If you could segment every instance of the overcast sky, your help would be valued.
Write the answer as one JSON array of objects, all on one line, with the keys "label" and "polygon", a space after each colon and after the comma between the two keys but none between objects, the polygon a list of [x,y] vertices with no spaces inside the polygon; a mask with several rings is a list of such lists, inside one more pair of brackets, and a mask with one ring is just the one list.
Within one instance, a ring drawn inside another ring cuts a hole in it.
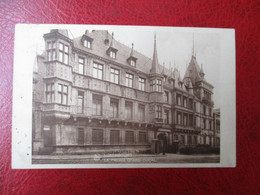
[{"label": "overcast sky", "polygon": [[182,78],[184,76],[187,65],[190,61],[192,53],[193,41],[193,35],[194,33],[195,50],[197,61],[199,65],[203,64],[203,68],[205,75],[205,79],[214,86],[214,91],[213,99],[215,103],[215,108],[219,107],[220,91],[219,87],[220,59],[220,43],[218,30],[214,29],[190,28],[155,27],[127,26],[103,26],[64,25],[57,26],[53,25],[28,25],[28,29],[27,33],[24,33],[24,38],[29,40],[27,42],[31,51],[28,57],[31,57],[34,61],[36,53],[40,53],[44,48],[43,34],[48,33],[52,29],[68,29],[70,38],[81,36],[87,28],[89,30],[97,29],[109,30],[110,33],[114,32],[114,38],[124,44],[130,47],[133,42],[134,44],[134,49],[152,59],[154,40],[154,35],[156,32],[158,59],[160,64],[164,63],[167,68],[171,62],[172,68],[174,65],[180,70]]}]

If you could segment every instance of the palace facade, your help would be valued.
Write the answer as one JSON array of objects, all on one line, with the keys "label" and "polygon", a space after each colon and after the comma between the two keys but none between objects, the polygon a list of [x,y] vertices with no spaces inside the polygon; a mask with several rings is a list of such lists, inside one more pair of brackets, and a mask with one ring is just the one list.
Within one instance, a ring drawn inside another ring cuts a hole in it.
[{"label": "palace facade", "polygon": [[37,56],[33,80],[33,141],[33,154],[72,153],[132,152],[136,153],[151,152],[152,143],[166,138],[168,152],[176,152],[183,147],[205,144],[215,146],[217,141],[215,123],[213,112],[214,102],[212,101],[213,91],[213,86],[206,81],[202,66],[198,65],[196,58],[193,52],[183,80],[179,70],[165,67],[159,64],[157,51],[156,38],[154,40],[154,50],[152,59],[134,50],[134,45],[130,48],[115,40],[112,34],[104,30],[87,31],[80,37],[73,39],[69,38],[67,30],[52,30],[44,36],[46,52]]}]

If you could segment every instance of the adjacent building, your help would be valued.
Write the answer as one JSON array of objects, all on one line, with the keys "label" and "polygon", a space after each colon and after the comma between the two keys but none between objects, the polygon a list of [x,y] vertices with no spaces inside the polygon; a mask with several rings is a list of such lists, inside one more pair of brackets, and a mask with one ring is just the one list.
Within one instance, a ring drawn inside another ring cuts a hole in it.
[{"label": "adjacent building", "polygon": [[134,45],[128,47],[114,39],[113,35],[104,30],[87,31],[80,37],[73,39],[69,38],[67,30],[51,30],[50,33],[44,34],[45,46],[46,50],[43,54],[37,55],[33,81],[33,154],[64,153],[84,153],[147,152],[151,151],[152,142],[166,138],[168,150],[176,152],[183,147],[205,144],[215,146],[219,141],[215,127],[216,121],[213,116],[214,103],[212,99],[213,93],[213,86],[206,81],[202,65],[198,65],[194,51],[191,58],[183,79],[181,78],[180,71],[175,68],[167,68],[159,64],[156,41],[154,37],[154,49],[152,59],[134,50]]},{"label": "adjacent building", "polygon": [[214,133],[215,142],[214,140],[215,145],[213,146],[218,147],[220,147],[220,109],[215,109],[213,110],[214,124],[214,132],[215,134]]}]

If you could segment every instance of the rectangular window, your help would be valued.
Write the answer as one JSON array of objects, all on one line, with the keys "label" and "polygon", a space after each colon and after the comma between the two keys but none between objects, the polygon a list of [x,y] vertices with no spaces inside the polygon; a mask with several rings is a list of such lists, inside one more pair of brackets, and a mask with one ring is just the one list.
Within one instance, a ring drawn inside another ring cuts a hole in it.
[{"label": "rectangular window", "polygon": [[161,92],[162,90],[162,80],[156,79],[154,80],[152,80],[151,85],[151,89],[154,93],[156,91],[157,92]]},{"label": "rectangular window", "polygon": [[219,146],[220,146],[220,138],[216,138],[216,145]]},{"label": "rectangular window", "polygon": [[168,91],[164,91],[164,102],[169,103],[169,92]]},{"label": "rectangular window", "polygon": [[194,111],[196,111],[197,113],[196,103],[195,101],[193,107]]},{"label": "rectangular window", "polygon": [[138,89],[142,91],[145,91],[145,79],[140,77],[139,77],[138,81],[139,81]]},{"label": "rectangular window", "polygon": [[206,136],[203,136],[203,143],[206,144],[207,144],[206,140]]},{"label": "rectangular window", "polygon": [[189,134],[188,136],[188,145],[191,145],[192,143],[192,138]]},{"label": "rectangular window", "polygon": [[156,91],[156,80],[152,80],[151,85],[151,89],[153,92]]},{"label": "rectangular window", "polygon": [[157,105],[156,108],[156,118],[162,118],[162,107]]},{"label": "rectangular window", "polygon": [[147,133],[145,132],[139,132],[139,143],[146,143],[147,141]]},{"label": "rectangular window", "polygon": [[110,133],[110,144],[119,144],[119,135],[120,131],[118,130],[111,130]]},{"label": "rectangular window", "polygon": [[209,120],[209,130],[213,129],[212,128],[212,122],[213,121]]},{"label": "rectangular window", "polygon": [[110,51],[110,57],[115,59],[116,57],[116,52],[114,51]]},{"label": "rectangular window", "polygon": [[204,90],[204,96],[207,100],[211,100],[211,94],[208,92]]},{"label": "rectangular window", "polygon": [[84,47],[89,48],[91,48],[91,42],[90,41],[85,39],[83,42]]},{"label": "rectangular window", "polygon": [[126,73],[126,85],[127,87],[131,87],[132,89],[133,85],[133,75],[128,73]]},{"label": "rectangular window", "polygon": [[93,114],[97,116],[102,116],[102,96],[98,95],[93,95],[93,108],[94,106]]},{"label": "rectangular window", "polygon": [[138,108],[138,120],[144,122],[145,120],[145,106],[143,105],[139,105]]},{"label": "rectangular window", "polygon": [[164,110],[164,119],[166,124],[169,124],[169,110]]},{"label": "rectangular window", "polygon": [[119,84],[119,70],[112,68],[110,70],[110,81],[113,83]]},{"label": "rectangular window", "polygon": [[51,41],[47,43],[47,60],[50,61],[56,60],[56,43],[55,41]]},{"label": "rectangular window", "polygon": [[68,46],[63,44],[64,43],[59,43],[59,61],[63,63],[68,64],[69,52],[69,48]]},{"label": "rectangular window", "polygon": [[125,134],[125,143],[128,144],[134,144],[134,132],[132,131],[126,131]]},{"label": "rectangular window", "polygon": [[85,59],[81,57],[79,57],[78,62],[78,66],[79,64],[78,69],[78,73],[83,74],[84,74],[84,73]]},{"label": "rectangular window", "polygon": [[59,84],[58,85],[58,103],[63,104],[68,104],[68,87],[67,85]]},{"label": "rectangular window", "polygon": [[193,127],[193,115],[189,115],[189,127]]},{"label": "rectangular window", "polygon": [[131,60],[130,63],[130,65],[135,67],[136,66],[136,62],[133,60]]},{"label": "rectangular window", "polygon": [[84,109],[83,110],[84,106],[84,92],[80,91],[78,91],[78,95],[77,108],[77,112],[79,113],[83,113]]},{"label": "rectangular window", "polygon": [[156,90],[157,92],[161,92],[162,90],[162,81],[161,80],[157,80]]},{"label": "rectangular window", "polygon": [[194,136],[193,139],[193,144],[196,145],[197,145],[197,136]]},{"label": "rectangular window", "polygon": [[197,123],[197,117],[194,117],[194,126],[196,129]]},{"label": "rectangular window", "polygon": [[97,129],[93,129],[92,134],[92,144],[103,144],[103,130]]},{"label": "rectangular window", "polygon": [[103,65],[101,64],[95,63],[94,61],[93,66],[93,77],[99,79],[101,79],[102,81],[103,77]]},{"label": "rectangular window", "polygon": [[189,101],[188,106],[189,109],[193,109],[193,100],[191,99],[189,99],[188,103]]},{"label": "rectangular window", "polygon": [[177,112],[177,124],[180,125],[181,125],[181,113],[179,112]]},{"label": "rectangular window", "polygon": [[220,120],[216,120],[216,130],[220,130]]},{"label": "rectangular window", "polygon": [[209,108],[209,116],[212,116],[212,110],[213,109]]},{"label": "rectangular window", "polygon": [[203,124],[202,126],[205,130],[206,128],[206,119],[203,119]]},{"label": "rectangular window", "polygon": [[186,107],[187,107],[187,98],[185,97],[183,97],[183,106]]},{"label": "rectangular window", "polygon": [[183,125],[186,126],[187,126],[187,114],[183,114]]},{"label": "rectangular window", "polygon": [[206,115],[206,107],[207,106],[203,105],[203,114]]},{"label": "rectangular window", "polygon": [[54,84],[52,83],[48,83],[50,84],[46,84],[46,102],[49,103],[53,103],[54,101]]},{"label": "rectangular window", "polygon": [[118,100],[116,99],[111,99],[110,102],[110,111],[113,118],[117,118],[118,116]]},{"label": "rectangular window", "polygon": [[176,95],[177,100],[176,100],[178,105],[182,106],[181,105],[181,95],[177,94]]},{"label": "rectangular window", "polygon": [[177,141],[179,140],[178,135],[174,135],[174,140]]},{"label": "rectangular window", "polygon": [[78,143],[79,145],[83,145],[84,143],[84,128],[78,128],[78,135],[77,133],[78,137],[77,135],[78,139]]},{"label": "rectangular window", "polygon": [[180,141],[181,144],[185,144],[185,139],[184,135],[181,135],[180,138],[181,138]]},{"label": "rectangular window", "polygon": [[126,102],[125,105],[126,117],[127,118],[125,119],[132,120],[133,114],[133,106],[131,102]]}]

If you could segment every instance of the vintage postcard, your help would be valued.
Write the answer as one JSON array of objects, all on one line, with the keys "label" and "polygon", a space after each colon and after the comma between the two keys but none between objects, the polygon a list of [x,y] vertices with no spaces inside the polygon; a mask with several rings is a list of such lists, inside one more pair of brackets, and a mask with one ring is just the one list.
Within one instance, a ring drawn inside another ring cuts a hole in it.
[{"label": "vintage postcard", "polygon": [[236,142],[235,55],[235,29],[131,26],[85,25],[71,25],[17,24],[15,31],[15,47],[14,62],[12,152],[12,169],[39,168],[152,168],[170,167],[236,167]]}]

